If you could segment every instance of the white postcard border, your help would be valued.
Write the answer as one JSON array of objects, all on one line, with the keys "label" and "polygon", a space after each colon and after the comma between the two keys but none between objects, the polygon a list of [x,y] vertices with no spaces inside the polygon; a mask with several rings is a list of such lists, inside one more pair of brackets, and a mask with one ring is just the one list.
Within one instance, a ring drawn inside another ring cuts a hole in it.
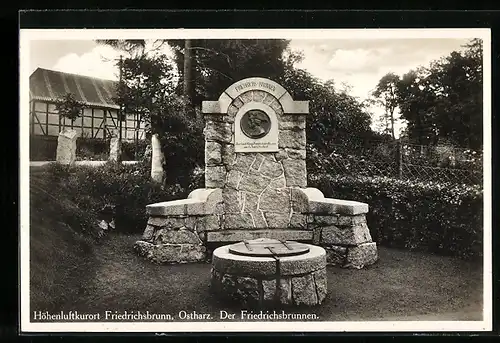
[{"label": "white postcard border", "polygon": [[[20,36],[20,160],[19,164],[20,176],[20,282],[20,327],[22,332],[189,332],[240,332],[244,331],[265,332],[403,332],[415,331],[422,332],[447,331],[492,331],[492,289],[491,194],[491,34],[489,29],[483,29],[20,29]],[[371,39],[479,38],[483,40],[484,67],[483,72],[484,101],[483,105],[484,173],[484,214],[483,321],[439,321],[323,322],[228,322],[117,323],[111,322],[87,323],[31,323],[29,303],[29,215],[29,119],[27,114],[29,110],[29,58],[30,40],[81,40],[118,38],[123,39],[134,39],[201,38],[255,38],[320,39]]]}]

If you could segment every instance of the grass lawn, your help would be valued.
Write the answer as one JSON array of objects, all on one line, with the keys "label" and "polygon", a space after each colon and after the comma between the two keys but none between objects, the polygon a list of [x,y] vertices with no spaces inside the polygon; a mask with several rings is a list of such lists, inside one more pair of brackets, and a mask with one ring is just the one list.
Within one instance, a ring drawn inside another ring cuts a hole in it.
[{"label": "grass lawn", "polygon": [[[453,258],[379,247],[380,261],[376,264],[361,270],[356,270],[328,267],[328,296],[320,307],[295,309],[288,312],[315,313],[324,321],[392,320],[482,320],[482,265]],[[95,269],[85,269],[80,272],[94,275],[81,275],[82,289],[77,296],[61,305],[63,310],[84,312],[125,311],[146,311],[176,315],[181,310],[212,314],[217,320],[220,309],[239,313],[241,308],[219,302],[209,293],[210,264],[156,265],[137,256],[133,250],[133,244],[140,236],[115,234],[107,238],[106,242],[95,247]]]}]

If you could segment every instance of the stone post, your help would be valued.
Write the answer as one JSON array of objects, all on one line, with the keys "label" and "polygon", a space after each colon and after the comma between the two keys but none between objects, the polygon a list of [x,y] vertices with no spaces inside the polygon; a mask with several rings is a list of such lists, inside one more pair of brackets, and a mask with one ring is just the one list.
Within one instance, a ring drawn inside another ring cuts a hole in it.
[{"label": "stone post", "polygon": [[121,162],[121,141],[119,137],[117,137],[113,136],[110,141],[110,151],[108,160],[114,162]]},{"label": "stone post", "polygon": [[152,180],[159,183],[163,182],[164,173],[163,166],[164,157],[161,148],[161,144],[159,139],[158,134],[153,134],[151,140],[151,176]]},{"label": "stone post", "polygon": [[76,148],[77,134],[76,130],[67,128],[62,130],[59,134],[58,138],[58,142],[56,154],[56,162],[61,164],[68,165],[73,165],[76,160]]}]

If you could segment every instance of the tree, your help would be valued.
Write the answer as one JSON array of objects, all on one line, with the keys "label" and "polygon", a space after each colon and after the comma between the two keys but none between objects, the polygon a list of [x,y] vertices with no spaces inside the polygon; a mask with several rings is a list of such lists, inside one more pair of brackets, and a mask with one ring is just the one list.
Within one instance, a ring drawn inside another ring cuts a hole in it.
[{"label": "tree", "polygon": [[[118,86],[115,102],[121,105],[126,113],[134,113],[140,116],[141,120],[146,123],[152,138],[152,179],[158,182],[163,182],[167,178],[171,184],[180,184],[185,186],[189,183],[190,173],[200,159],[200,155],[202,140],[201,127],[200,123],[189,116],[188,100],[176,93],[177,77],[174,66],[164,54],[158,54],[151,56],[141,56],[125,58],[122,62],[122,81]],[[166,164],[170,168],[163,168]]]},{"label": "tree", "polygon": [[400,77],[394,73],[390,72],[383,76],[379,81],[375,89],[372,93],[372,95],[378,104],[384,108],[384,114],[383,119],[385,126],[385,133],[390,133],[394,141],[395,139],[395,111],[398,105],[398,98],[397,93],[398,85],[400,81]]},{"label": "tree", "polygon": [[[193,39],[191,43],[190,49],[186,49],[186,40],[169,40],[168,43],[174,51],[174,59],[179,71],[184,70],[185,55],[187,50],[191,52],[193,91],[193,102],[195,106],[200,106],[203,100],[218,98],[221,93],[233,83],[243,78],[259,76],[268,78],[278,81],[283,75],[285,67],[284,53],[290,41],[274,39]],[[180,76],[183,81],[186,77],[183,72]]]},{"label": "tree", "polygon": [[74,94],[70,93],[66,93],[62,98],[56,100],[55,104],[56,110],[60,116],[70,119],[73,122],[79,117],[81,116],[84,108],[84,104],[75,98]]},{"label": "tree", "polygon": [[402,116],[408,123],[408,136],[420,144],[436,144],[441,138],[453,142],[457,145],[479,150],[482,146],[482,116],[483,109],[482,100],[483,96],[482,73],[482,41],[476,39],[464,46],[464,51],[454,51],[449,55],[431,63],[428,67],[424,67],[411,71],[403,76],[398,88],[398,101]]}]

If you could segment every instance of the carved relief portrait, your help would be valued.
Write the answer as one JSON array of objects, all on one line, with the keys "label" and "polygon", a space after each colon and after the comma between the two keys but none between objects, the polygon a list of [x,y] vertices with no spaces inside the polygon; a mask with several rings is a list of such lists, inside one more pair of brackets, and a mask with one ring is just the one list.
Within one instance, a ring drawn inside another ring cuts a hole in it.
[{"label": "carved relief portrait", "polygon": [[265,136],[269,131],[271,127],[271,121],[268,115],[263,111],[258,109],[250,110],[243,115],[240,122],[241,129],[244,134],[248,137],[253,139],[257,139]]}]

